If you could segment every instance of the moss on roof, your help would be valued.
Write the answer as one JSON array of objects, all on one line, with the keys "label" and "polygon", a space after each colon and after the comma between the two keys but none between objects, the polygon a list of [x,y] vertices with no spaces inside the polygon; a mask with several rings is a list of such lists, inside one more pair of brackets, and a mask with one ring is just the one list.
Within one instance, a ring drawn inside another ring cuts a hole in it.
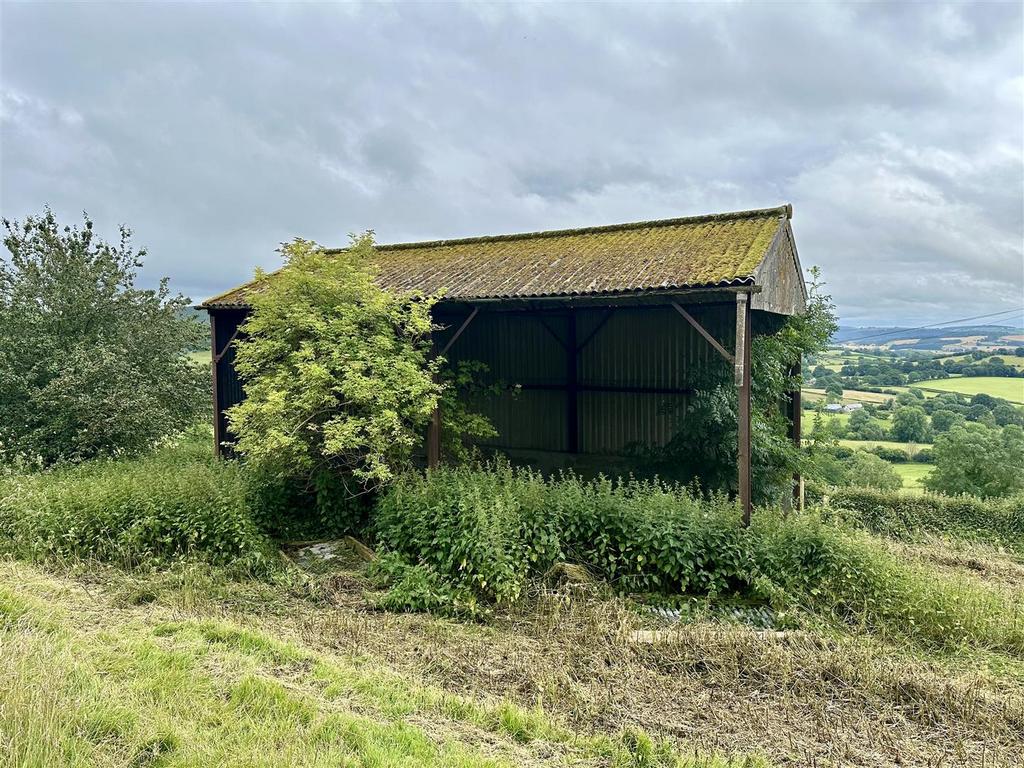
[{"label": "moss on roof", "polygon": [[[387,289],[443,293],[447,299],[519,298],[586,295],[734,284],[751,281],[785,219],[792,215],[789,205],[776,208],[576,229],[377,246],[381,285]],[[202,307],[244,307],[252,282],[203,302]]]}]

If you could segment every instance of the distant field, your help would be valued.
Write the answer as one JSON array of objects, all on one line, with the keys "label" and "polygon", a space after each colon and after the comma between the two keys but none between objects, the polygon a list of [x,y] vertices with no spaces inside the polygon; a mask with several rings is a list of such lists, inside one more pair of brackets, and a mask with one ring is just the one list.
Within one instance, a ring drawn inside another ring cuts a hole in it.
[{"label": "distant field", "polygon": [[919,338],[908,338],[904,339],[900,339],[894,340],[887,342],[882,346],[890,346],[911,345],[919,343],[922,340]]},{"label": "distant field", "polygon": [[913,386],[924,391],[943,392],[955,392],[968,395],[979,394],[986,394],[1018,403],[1024,404],[1024,379],[1018,378],[996,377],[968,377],[964,376],[950,379],[930,380],[917,382]]},{"label": "distant field", "polygon": [[208,349],[204,351],[194,352],[189,353],[187,357],[195,362],[206,365],[211,364],[211,353]]},{"label": "distant field", "polygon": [[[981,363],[987,363],[991,362],[993,358],[999,358],[1008,366],[1019,370],[1024,369],[1024,357],[1018,357],[1014,355],[1005,355],[995,354],[977,361]],[[974,359],[968,355],[959,355],[946,358],[942,358],[943,361],[948,360],[964,363],[973,363]]]},{"label": "distant field", "polygon": [[922,493],[924,489],[920,482],[933,470],[933,465],[924,463],[907,462],[900,464],[891,464],[897,473],[903,478],[903,491],[911,493]]},{"label": "distant field", "polygon": [[[851,403],[855,402],[881,404],[896,397],[892,395],[844,389],[842,401],[845,403]],[[806,388],[801,391],[805,395],[811,400],[817,400],[824,397],[825,393],[823,389],[811,388]],[[902,388],[893,387],[892,389],[898,390]]]}]

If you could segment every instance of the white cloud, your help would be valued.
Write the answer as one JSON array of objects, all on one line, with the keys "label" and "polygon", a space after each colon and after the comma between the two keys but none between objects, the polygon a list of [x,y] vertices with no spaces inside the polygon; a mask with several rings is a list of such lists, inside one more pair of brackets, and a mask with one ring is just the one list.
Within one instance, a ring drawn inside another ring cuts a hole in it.
[{"label": "white cloud", "polygon": [[1019,5],[809,4],[797,16],[771,4],[573,6],[91,5],[6,5],[0,27],[3,102],[0,106],[0,208],[8,218],[38,212],[45,203],[72,220],[85,208],[107,232],[126,221],[151,251],[147,277],[165,274],[198,299],[246,279],[255,265],[272,266],[277,243],[296,235],[342,244],[348,232],[372,228],[386,241],[563,227],[792,203],[803,262],[822,264],[847,320],[928,322],[1021,305],[1024,279],[1024,77]]}]

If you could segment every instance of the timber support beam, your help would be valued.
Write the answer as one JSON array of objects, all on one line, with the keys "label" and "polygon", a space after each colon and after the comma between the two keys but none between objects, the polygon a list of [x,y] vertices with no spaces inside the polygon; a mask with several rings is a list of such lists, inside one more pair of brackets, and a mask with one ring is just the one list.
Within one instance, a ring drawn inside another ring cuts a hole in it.
[{"label": "timber support beam", "polygon": [[742,512],[744,527],[750,526],[752,508],[751,461],[751,376],[752,316],[750,296],[746,293],[738,293],[736,297],[736,330],[734,372],[734,382],[738,391],[738,494]]}]

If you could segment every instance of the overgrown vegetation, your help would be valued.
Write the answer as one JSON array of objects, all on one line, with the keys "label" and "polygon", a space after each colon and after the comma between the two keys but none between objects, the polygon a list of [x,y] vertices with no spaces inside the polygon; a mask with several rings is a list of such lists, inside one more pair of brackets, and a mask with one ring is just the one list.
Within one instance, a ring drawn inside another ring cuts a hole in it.
[{"label": "overgrown vegetation", "polygon": [[[780,407],[790,392],[800,390],[801,380],[794,365],[804,357],[824,350],[838,325],[831,296],[825,293],[818,269],[812,268],[806,312],[789,317],[775,332],[758,333],[752,340],[752,474],[756,500],[760,503],[776,503],[790,492],[794,472],[806,473],[813,469],[806,454],[788,437],[789,422]],[[724,365],[701,366],[688,384],[694,392],[679,420],[679,429],[667,446],[648,451],[645,457],[653,471],[685,482],[698,481],[704,489],[735,493],[737,484],[737,418],[738,398],[731,367]]]},{"label": "overgrown vegetation", "polygon": [[848,488],[832,492],[829,498],[830,506],[850,513],[843,515],[844,519],[877,533],[898,538],[913,539],[929,534],[939,534],[1013,548],[1024,555],[1024,495],[1001,499],[983,499],[966,495],[952,496],[929,494],[918,496],[906,496],[867,489]]},{"label": "overgrown vegetation", "polygon": [[53,471],[27,474],[16,473],[0,478],[0,549],[19,556],[42,559],[97,558],[129,566],[160,565],[181,557],[196,557],[235,568],[239,573],[262,573],[274,563],[269,542],[256,526],[246,505],[247,488],[240,467],[211,459],[207,445],[188,444],[171,446],[139,459],[97,461]]},{"label": "overgrown vegetation", "polygon": [[189,299],[171,293],[165,278],[154,291],[136,288],[137,275],[147,251],[132,249],[129,229],[122,227],[118,244],[107,244],[94,231],[92,221],[86,218],[82,228],[62,227],[48,208],[40,217],[29,216],[22,222],[4,220],[4,242],[11,259],[0,261],[0,463],[52,464],[104,456],[138,453],[150,449],[159,438],[192,425],[208,410],[208,370],[193,363],[185,354],[201,345],[206,334],[202,325],[183,313]]},{"label": "overgrown vegetation", "polygon": [[[701,498],[682,488],[655,482],[585,482],[571,476],[549,480],[525,470],[497,467],[489,470],[447,469],[401,479],[377,505],[375,529],[381,544],[487,602],[510,603],[521,597],[528,581],[563,559],[583,565],[622,591],[761,601],[779,610],[805,611],[942,646],[967,642],[1024,652],[1024,629],[1018,622],[1019,602],[1008,606],[1003,595],[937,579],[901,563],[862,534],[825,522],[816,514],[783,516],[768,509],[760,510],[751,529],[741,529],[736,506],[721,497]],[[436,604],[439,593],[428,596]]]},{"label": "overgrown vegetation", "polygon": [[[251,312],[242,329],[244,336],[237,342],[235,366],[246,387],[246,400],[228,411],[229,425],[238,438],[234,449],[272,485],[276,482],[297,484],[296,493],[314,493],[320,519],[342,525],[351,524],[351,499],[383,486],[408,467],[439,399],[471,381],[471,372],[461,370],[442,380],[443,360],[431,355],[432,309],[437,297],[388,292],[377,286],[372,235],[368,233],[353,238],[350,248],[328,254],[316,244],[298,239],[282,249],[287,263],[270,281],[258,273],[259,288],[250,294]],[[453,440],[494,434],[487,420],[462,408],[447,408],[447,431]]]}]

